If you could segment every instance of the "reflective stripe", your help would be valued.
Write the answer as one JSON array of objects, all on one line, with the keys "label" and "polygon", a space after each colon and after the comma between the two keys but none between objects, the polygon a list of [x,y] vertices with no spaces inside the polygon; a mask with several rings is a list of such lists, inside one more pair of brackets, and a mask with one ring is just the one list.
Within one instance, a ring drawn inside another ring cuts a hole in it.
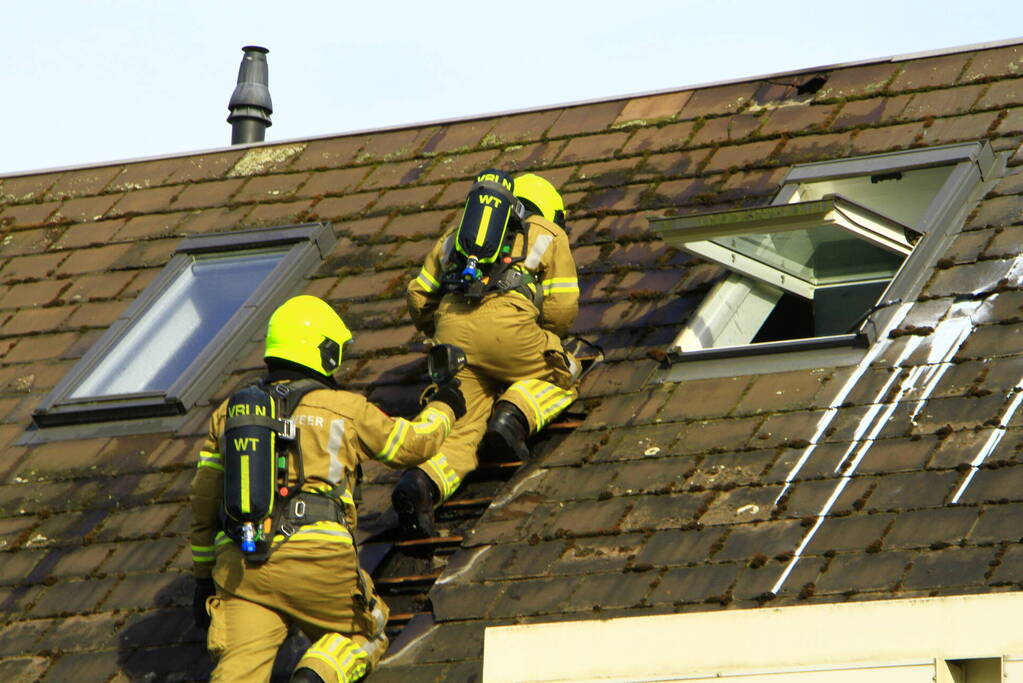
[{"label": "reflective stripe", "polygon": [[523,266],[530,270],[535,270],[539,265],[542,257],[553,240],[553,236],[544,234],[540,234],[531,247],[529,252],[523,264]]},{"label": "reflective stripe", "polygon": [[384,449],[377,454],[376,458],[386,462],[392,460],[401,446],[403,444],[410,425],[409,421],[403,418],[398,418],[385,443]]},{"label": "reflective stripe", "polygon": [[432,293],[438,290],[441,284],[423,267],[420,271],[416,279],[416,280],[423,288],[428,293]]},{"label": "reflective stripe", "polygon": [[[360,678],[366,673],[368,666],[368,655],[361,647],[352,640],[340,634],[334,633],[321,638],[308,649],[303,656],[302,660],[308,658],[315,659],[324,663],[337,674],[338,683],[352,683]],[[301,659],[298,666],[302,666]]]},{"label": "reflective stripe", "polygon": [[219,471],[223,471],[222,456],[218,453],[202,451],[200,453],[197,467],[208,467]]},{"label": "reflective stripe", "polygon": [[215,546],[205,546],[191,545],[192,558],[194,563],[213,563],[215,560]]},{"label": "reflective stripe", "polygon": [[510,388],[522,396],[530,407],[534,417],[534,431],[538,431],[545,426],[575,399],[576,395],[575,390],[566,390],[543,380],[532,379],[516,382]]},{"label": "reflective stripe", "polygon": [[426,407],[415,422],[411,422],[403,418],[398,418],[387,439],[383,449],[375,457],[386,462],[392,460],[403,445],[410,429],[421,435],[428,435],[434,433],[439,428],[443,429],[445,438],[451,429],[451,422],[446,413],[436,408]]},{"label": "reflective stripe", "polygon": [[218,550],[224,546],[233,542],[231,538],[224,532],[220,530],[217,534],[214,541],[216,550]]},{"label": "reflective stripe", "polygon": [[351,534],[340,524],[333,522],[317,522],[313,524],[302,526],[288,537],[278,534],[273,537],[272,542],[278,543],[286,540],[290,543],[303,540],[326,541],[350,546],[353,545]]},{"label": "reflective stripe", "polygon": [[451,426],[450,418],[443,411],[428,406],[421,413],[418,420],[411,424],[414,431],[419,434],[429,434],[434,432],[439,427],[443,427],[445,436],[450,432]]},{"label": "reflective stripe", "polygon": [[343,444],[343,438],[345,430],[345,422],[343,418],[337,418],[330,423],[327,447],[329,458],[329,463],[327,475],[327,480],[334,484],[339,483],[343,474],[344,468],[339,456],[340,449]]},{"label": "reflective stripe", "polygon": [[543,292],[545,296],[555,293],[574,292],[579,293],[578,279],[573,277],[565,278],[553,278],[542,281]]},{"label": "reflective stripe", "polygon": [[450,465],[446,457],[443,453],[438,452],[435,456],[432,457],[423,464],[423,467],[427,467],[435,473],[442,483],[441,500],[447,500],[457,489],[462,480]]}]

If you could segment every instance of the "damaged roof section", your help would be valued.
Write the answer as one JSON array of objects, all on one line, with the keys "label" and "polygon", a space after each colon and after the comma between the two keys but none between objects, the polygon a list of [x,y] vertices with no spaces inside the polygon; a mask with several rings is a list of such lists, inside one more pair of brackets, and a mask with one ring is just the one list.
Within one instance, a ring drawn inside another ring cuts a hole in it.
[{"label": "damaged roof section", "polygon": [[[0,179],[0,438],[7,456],[1,469],[0,678],[114,680],[119,676],[195,680],[209,673],[202,635],[191,626],[187,489],[208,411],[260,365],[259,339],[253,339],[177,430],[17,445],[36,407],[159,272],[185,237],[252,228],[329,221],[338,241],[299,289],[334,303],[356,334],[343,371],[346,382],[397,414],[412,412],[423,381],[422,342],[405,313],[404,287],[438,235],[455,221],[472,174],[490,166],[542,173],[563,190],[583,292],[574,332],[602,346],[606,360],[587,376],[579,403],[588,415],[578,430],[549,437],[487,510],[430,592],[434,622],[401,638],[374,680],[470,681],[480,676],[483,630],[488,625],[823,602],[1018,590],[1023,579],[1020,544],[1019,383],[1023,379],[1019,239],[1023,225],[1023,46],[1013,45],[858,65],[479,119]],[[960,228],[913,300],[905,300],[862,364],[741,375],[676,383],[653,381],[670,342],[726,271],[664,243],[646,219],[768,205],[795,164],[986,140],[1005,168],[975,206],[964,209]],[[394,474],[369,467],[362,493],[367,516],[386,508]]]}]

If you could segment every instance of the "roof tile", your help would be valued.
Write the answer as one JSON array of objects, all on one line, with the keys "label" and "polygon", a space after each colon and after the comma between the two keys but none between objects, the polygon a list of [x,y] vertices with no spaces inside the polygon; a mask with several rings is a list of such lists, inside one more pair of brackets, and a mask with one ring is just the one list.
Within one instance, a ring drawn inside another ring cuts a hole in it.
[{"label": "roof tile", "polygon": [[0,281],[7,283],[18,280],[35,279],[41,279],[53,272],[61,262],[70,256],[64,252],[58,253],[47,253],[9,258],[6,263],[0,271]]},{"label": "roof tile", "polygon": [[507,582],[504,592],[498,599],[490,615],[496,618],[503,618],[517,616],[528,616],[555,613],[561,611],[568,606],[569,598],[579,584],[577,577],[552,577],[511,582]]},{"label": "roof tile", "polygon": [[764,141],[723,147],[716,150],[707,163],[704,170],[708,172],[726,171],[733,168],[739,168],[763,164],[765,160],[772,159],[782,144],[775,140]]},{"label": "roof tile", "polygon": [[683,91],[654,95],[635,97],[628,101],[615,121],[613,126],[617,127],[631,123],[645,123],[674,117],[681,111],[692,96],[692,91]]},{"label": "roof tile", "polygon": [[627,497],[621,497],[598,501],[571,502],[564,504],[559,515],[546,523],[546,534],[569,537],[591,535],[600,533],[605,534],[618,530],[618,526],[635,503],[635,499]]},{"label": "roof tile", "polygon": [[698,421],[685,426],[675,447],[681,453],[700,453],[710,451],[725,451],[742,449],[747,445],[762,422],[762,418],[749,418]]},{"label": "roof tile", "polygon": [[364,193],[354,193],[335,198],[324,198],[313,205],[311,214],[322,220],[340,220],[346,217],[361,214],[371,207],[378,200],[382,193],[378,192],[368,192]]},{"label": "roof tile", "polygon": [[888,63],[845,68],[836,70],[828,74],[827,81],[815,95],[816,100],[829,100],[839,98],[853,99],[877,93],[883,90],[900,68],[896,65]]},{"label": "roof tile", "polygon": [[692,96],[682,110],[678,118],[683,119],[689,119],[726,114],[733,114],[742,110],[751,99],[758,86],[757,82],[746,82],[699,89],[693,92]]},{"label": "roof tile", "polygon": [[111,590],[102,604],[103,610],[136,609],[143,607],[163,607],[169,605],[166,597],[161,595],[173,589],[173,584],[182,582],[180,575],[169,573],[162,574],[148,573],[127,576]]},{"label": "roof tile", "polygon": [[[291,198],[299,194],[299,190],[312,176],[308,173],[293,173],[293,174],[251,177],[233,197],[233,201],[240,203],[275,201]],[[300,196],[309,196],[304,191]]]},{"label": "roof tile", "polygon": [[45,657],[26,656],[0,661],[0,679],[11,681],[27,681],[40,680],[44,673],[50,665],[50,660]]},{"label": "roof tile", "polygon": [[579,577],[577,587],[565,605],[565,611],[589,611],[594,612],[638,606],[650,591],[652,582],[655,576],[649,573],[603,573]]},{"label": "roof tile", "polygon": [[302,223],[307,220],[313,201],[308,199],[288,202],[263,203],[258,204],[245,216],[244,224],[254,226],[273,226]]},{"label": "roof tile", "polygon": [[774,506],[774,502],[781,492],[781,486],[759,486],[739,488],[720,492],[715,496],[706,511],[697,520],[704,525],[722,525],[743,524],[749,522],[764,521],[768,519]]},{"label": "roof tile", "polygon": [[619,100],[575,106],[563,109],[555,122],[546,132],[546,137],[553,138],[578,135],[595,132],[600,132],[611,128],[625,107],[626,102]]},{"label": "roof tile", "polygon": [[644,531],[685,528],[696,522],[707,503],[708,494],[678,493],[661,494],[622,498],[629,501],[629,509],[620,524],[621,531]]},{"label": "roof tile", "polygon": [[855,100],[844,104],[831,125],[831,129],[870,127],[889,124],[898,119],[914,95],[900,95],[892,97],[879,97],[863,100]]},{"label": "roof tile", "polygon": [[695,127],[693,121],[679,122],[657,127],[642,128],[634,132],[627,142],[619,152],[623,155],[632,155],[650,151],[659,151],[678,148],[686,144],[690,138]]},{"label": "roof tile", "polygon": [[436,583],[429,591],[429,596],[433,606],[433,613],[437,621],[445,621],[484,618],[490,614],[508,582],[496,582],[494,583],[461,583],[457,585]]},{"label": "roof tile", "polygon": [[960,499],[961,503],[967,504],[1016,500],[1020,498],[1020,486],[1023,481],[1023,467],[1014,465],[1009,467],[1001,467],[997,469],[985,468],[979,469]]},{"label": "roof tile", "polygon": [[924,471],[920,472],[891,474],[878,479],[877,486],[869,496],[866,503],[868,509],[887,510],[910,509],[925,507],[941,507],[951,495],[960,477],[956,472],[942,472]]},{"label": "roof tile", "polygon": [[860,131],[852,138],[852,148],[847,152],[851,155],[863,155],[905,149],[911,146],[923,132],[925,124],[920,122],[895,126],[891,126]]},{"label": "roof tile", "polygon": [[183,211],[178,213],[167,213],[134,217],[128,220],[127,225],[116,233],[117,240],[136,240],[168,236],[177,234],[176,227],[189,215]]},{"label": "roof tile", "polygon": [[1017,44],[1009,47],[980,51],[974,55],[961,77],[963,81],[987,80],[992,78],[1007,77],[1017,77],[1023,67],[1023,49]]},{"label": "roof tile", "polygon": [[984,584],[989,562],[994,559],[995,552],[994,548],[950,548],[945,550],[923,553],[914,557],[912,567],[904,578],[903,587],[910,589],[938,588],[951,585],[962,586]]},{"label": "roof tile", "polygon": [[644,534],[620,534],[615,536],[574,539],[564,551],[546,571],[551,575],[577,575],[588,574],[604,571],[619,572],[625,570],[631,563],[639,546],[643,543]]},{"label": "roof tile", "polygon": [[689,486],[702,486],[708,488],[730,489],[740,485],[746,486],[771,481],[762,474],[770,469],[778,458],[778,453],[774,450],[746,451],[735,453],[708,454],[701,459],[698,467],[688,480]]},{"label": "roof tile", "polygon": [[892,590],[898,585],[907,567],[914,558],[914,554],[902,551],[890,551],[873,553],[841,554],[836,556],[816,583],[818,589],[826,592],[849,591],[854,593],[867,591]]},{"label": "roof tile", "polygon": [[73,252],[63,261],[57,271],[57,275],[72,275],[97,272],[109,269],[131,250],[132,244],[115,244],[109,246],[85,249]]},{"label": "roof tile", "polygon": [[764,135],[763,131],[758,131],[766,118],[764,114],[758,113],[756,114],[737,114],[727,117],[707,119],[695,132],[686,145],[690,147],[698,147],[739,142],[756,133]]},{"label": "roof tile", "polygon": [[[120,196],[121,197],[109,212],[111,216],[119,216],[146,213],[164,210],[183,189],[179,186],[175,186],[133,191]],[[60,213],[66,215],[64,207]]]},{"label": "roof tile", "polygon": [[934,436],[915,439],[909,438],[875,440],[859,465],[857,471],[864,473],[906,471],[923,469],[930,459],[938,441]]},{"label": "roof tile", "polygon": [[232,167],[227,171],[227,177],[238,177],[251,176],[274,173],[286,170],[295,157],[305,149],[305,143],[298,144],[278,145],[262,145],[248,148]]},{"label": "roof tile", "polygon": [[758,556],[772,557],[789,552],[797,546],[807,531],[798,520],[777,520],[738,526],[732,530],[725,539],[722,548],[712,556],[715,561],[728,560],[748,560]]},{"label": "roof tile", "polygon": [[4,228],[13,227],[31,227],[44,225],[54,222],[51,218],[56,212],[60,205],[59,201],[34,204],[13,205],[4,207],[0,215],[0,227]]},{"label": "roof tile", "polygon": [[81,223],[68,227],[53,245],[53,249],[77,249],[83,247],[110,243],[114,235],[126,225],[124,217],[112,220],[104,220],[88,223]]},{"label": "roof tile", "polygon": [[308,181],[296,189],[296,196],[303,197],[319,197],[337,195],[346,195],[359,185],[371,170],[367,167],[355,167],[322,171],[314,174],[308,174]]},{"label": "roof tile", "polygon": [[916,120],[936,116],[946,117],[952,115],[967,113],[971,111],[987,86],[973,85],[956,88],[922,92],[915,94],[902,112],[900,118],[904,120]]},{"label": "roof tile", "polygon": [[50,617],[68,613],[89,613],[97,608],[117,581],[113,576],[97,579],[77,580],[73,579],[55,584],[40,591],[31,608],[26,613],[33,617]]},{"label": "roof tile", "polygon": [[412,157],[433,134],[435,129],[406,128],[397,130],[372,133],[364,137],[364,143],[355,159],[356,163],[364,163],[368,161],[390,161]]},{"label": "roof tile", "polygon": [[[510,172],[519,171],[528,171],[536,167],[541,167],[550,164],[557,156],[567,143],[564,139],[548,142],[527,144],[505,148],[503,152],[494,165]],[[574,206],[574,202],[565,202],[570,206]],[[464,196],[464,190],[460,193]]]},{"label": "roof tile", "polygon": [[648,597],[649,603],[653,605],[664,604],[680,605],[687,603],[702,603],[710,598],[723,598],[732,586],[739,572],[739,566],[734,564],[712,564],[693,567],[670,569],[665,572]]},{"label": "roof tile", "polygon": [[113,194],[94,197],[84,197],[68,199],[63,202],[51,221],[61,221],[65,220],[74,222],[97,221],[108,215],[115,204],[122,199],[122,195]]},{"label": "roof tile", "polygon": [[439,236],[443,230],[450,226],[456,218],[456,212],[452,210],[441,210],[437,211],[422,212],[397,216],[387,225],[385,235],[402,239],[413,239]]},{"label": "roof tile", "polygon": [[[785,515],[792,517],[809,518],[817,516],[826,511],[832,514],[850,512],[862,508],[862,502],[876,484],[875,480],[871,478],[855,477],[851,479],[825,479],[810,481],[796,481],[784,497],[778,501],[778,505],[783,508]],[[829,510],[828,501],[837,494]],[[782,491],[779,487],[775,492],[775,498]]]},{"label": "roof tile", "polygon": [[11,203],[36,202],[47,195],[47,190],[62,177],[60,172],[49,173],[37,174],[15,177],[0,178],[0,205]]},{"label": "roof tile", "polygon": [[244,216],[252,209],[249,205],[235,208],[213,208],[200,211],[193,211],[187,214],[177,227],[177,231],[184,234],[198,234],[222,231],[236,227],[241,224]]},{"label": "roof tile", "polygon": [[850,156],[850,135],[846,133],[799,136],[790,139],[776,152],[776,157],[781,164],[791,164],[842,158]]},{"label": "roof tile", "polygon": [[657,180],[695,174],[709,157],[713,150],[708,148],[689,152],[673,152],[661,154],[654,154],[644,158],[636,170],[634,180],[648,179]]},{"label": "roof tile", "polygon": [[13,285],[0,293],[0,309],[9,309],[36,306],[44,306],[53,302],[60,293],[68,286],[69,282],[48,280],[44,281]]},{"label": "roof tile", "polygon": [[808,408],[815,405],[815,400],[831,379],[831,371],[824,369],[812,369],[756,376],[748,386],[736,408],[738,414],[752,414]]},{"label": "roof tile", "polygon": [[45,195],[45,199],[57,199],[86,196],[99,194],[110,182],[122,172],[122,166],[105,166],[64,172],[59,178],[49,189]]},{"label": "roof tile", "polygon": [[[0,657],[6,658],[34,651],[34,646],[39,640],[41,636],[54,626],[57,620],[45,619],[26,621],[18,621],[8,624],[0,630]],[[20,678],[16,676],[4,678],[10,681],[22,681],[37,680],[37,678]],[[0,675],[4,674],[11,675],[12,671],[7,668],[0,668]],[[11,660],[5,660],[0,665],[8,664]]]},{"label": "roof tile", "polygon": [[[761,564],[762,558],[755,559],[742,570],[732,590],[733,597],[737,600],[755,600],[758,604],[770,593],[783,570],[776,564],[777,559],[768,560],[766,564]],[[797,594],[801,600],[809,597],[803,593],[808,591],[811,596],[816,589],[816,581],[824,564],[821,559],[801,557],[778,591],[778,596]]]},{"label": "roof tile", "polygon": [[795,134],[823,130],[836,112],[839,106],[831,104],[779,108],[773,111],[767,116],[766,123],[759,129],[758,134],[764,136],[770,136],[780,134]]},{"label": "roof tile", "polygon": [[623,132],[605,134],[580,137],[569,140],[556,159],[556,163],[568,163],[580,161],[588,161],[612,158],[623,146],[631,134]]},{"label": "roof tile", "polygon": [[978,509],[971,507],[945,507],[926,510],[916,510],[902,511],[895,519],[893,526],[884,539],[884,548],[920,548],[937,544],[946,545],[958,543],[965,538],[978,519]]},{"label": "roof tile", "polygon": [[17,312],[9,320],[4,323],[3,334],[18,335],[31,334],[55,330],[64,325],[74,309],[70,307],[54,307],[48,308],[25,309]]},{"label": "roof tile", "polygon": [[290,170],[297,170],[327,169],[349,165],[354,162],[356,155],[362,148],[366,142],[366,138],[362,136],[344,136],[310,141],[296,159],[291,163]]},{"label": "roof tile", "polygon": [[416,186],[385,191],[373,208],[374,213],[390,213],[395,210],[415,210],[420,211],[426,209],[444,189],[442,185],[428,185],[424,186]]},{"label": "roof tile", "polygon": [[180,165],[180,159],[162,159],[158,160],[130,163],[121,168],[119,172],[105,188],[109,191],[127,191],[138,190],[163,185],[171,175]]},{"label": "roof tile", "polygon": [[400,162],[377,165],[362,183],[361,189],[380,189],[390,187],[398,187],[415,183],[425,176],[433,162],[413,160]]},{"label": "roof tile", "polygon": [[436,161],[425,176],[425,181],[433,183],[442,183],[452,179],[459,180],[474,176],[482,171],[495,166],[495,161],[502,152],[498,149],[487,149],[441,158]]},{"label": "roof tile", "polygon": [[426,155],[439,155],[475,149],[481,146],[488,133],[494,126],[494,119],[483,119],[448,125],[438,128],[427,140],[420,153]]},{"label": "roof tile", "polygon": [[16,230],[7,232],[0,241],[0,255],[5,257],[43,252],[52,246],[54,241],[61,232],[61,228],[37,228],[39,229]]},{"label": "roof tile", "polygon": [[1023,547],[1016,545],[1009,546],[1004,555],[991,561],[994,566],[990,580],[992,585],[998,585],[1008,583],[1017,584],[1023,580]]},{"label": "roof tile", "polygon": [[232,178],[232,179],[210,182],[189,184],[177,197],[171,207],[175,210],[201,209],[208,207],[218,207],[226,203],[239,189],[247,180],[243,178]]},{"label": "roof tile", "polygon": [[570,186],[611,186],[625,184],[632,179],[634,171],[640,159],[632,158],[631,159],[604,161],[582,165],[574,175],[575,181]]},{"label": "roof tile", "polygon": [[708,527],[688,530],[672,529],[654,532],[636,556],[635,561],[638,565],[669,566],[682,566],[705,561],[713,548],[720,547],[720,541],[726,532],[719,528]]},{"label": "roof tile", "polygon": [[819,528],[806,547],[805,552],[810,555],[823,555],[837,552],[860,551],[873,546],[883,538],[896,516],[889,514],[855,514],[847,517],[829,517]]},{"label": "roof tile", "polygon": [[[996,134],[1005,136],[1010,135],[1016,135],[1023,132],[1023,107],[1017,107],[1007,111],[1006,114],[995,130]],[[1014,163],[1018,163],[1018,157],[1019,151],[1014,159]],[[1018,148],[1023,150],[1023,147]]]},{"label": "roof tile", "polygon": [[192,156],[180,159],[169,177],[164,180],[165,183],[188,183],[223,178],[228,172],[244,154],[242,150],[232,149],[224,152]]},{"label": "roof tile", "polygon": [[959,53],[912,61],[902,63],[902,70],[889,86],[889,91],[898,92],[905,90],[916,90],[943,86],[955,82],[973,55],[966,53]]},{"label": "roof tile", "polygon": [[752,425],[760,421],[760,426],[751,444],[759,448],[766,448],[789,444],[798,444],[806,439],[795,435],[813,435],[824,413],[816,410],[811,412],[788,413],[771,415],[764,418],[749,418]]},{"label": "roof tile", "polygon": [[921,137],[920,142],[930,145],[950,144],[956,142],[966,142],[984,138],[1000,117],[999,112],[988,112],[972,115],[938,119],[932,125],[925,129]]}]

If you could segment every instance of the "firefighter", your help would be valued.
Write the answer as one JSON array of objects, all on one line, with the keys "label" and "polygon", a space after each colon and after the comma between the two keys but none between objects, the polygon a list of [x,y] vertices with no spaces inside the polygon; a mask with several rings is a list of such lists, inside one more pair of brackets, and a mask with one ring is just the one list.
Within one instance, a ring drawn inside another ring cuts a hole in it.
[{"label": "firefighter", "polygon": [[[198,625],[208,628],[208,648],[215,661],[213,681],[269,681],[276,652],[293,624],[313,641],[295,669],[292,681],[355,682],[375,666],[389,644],[384,632],[389,609],[375,593],[371,578],[359,568],[354,538],[356,511],[353,496],[359,462],[372,458],[394,468],[414,467],[435,453],[457,417],[465,413],[464,401],[456,386],[442,386],[413,420],[391,418],[360,395],[339,389],[332,375],[341,363],[342,349],[353,336],[337,313],[323,300],[306,295],[291,298],[274,311],[267,326],[265,353],[267,375],[262,386],[280,392],[280,387],[307,387],[290,416],[299,436],[286,475],[289,485],[301,492],[277,501],[281,521],[275,521],[267,537],[268,556],[260,564],[249,559],[241,546],[225,533],[224,513],[225,479],[230,479],[230,460],[221,455],[232,451],[223,434],[230,428],[226,401],[213,413],[192,484],[192,551],[197,585],[193,602]],[[309,378],[322,384],[311,390]]]},{"label": "firefighter", "polygon": [[[404,472],[391,495],[404,537],[436,537],[433,509],[453,494],[468,473],[478,467],[477,450],[497,460],[519,460],[529,457],[525,439],[542,428],[577,398],[578,362],[563,349],[561,338],[567,334],[578,312],[579,285],[565,227],[565,208],[561,196],[549,181],[532,173],[512,179],[499,170],[488,170],[479,175],[470,191],[460,224],[440,238],[407,288],[407,304],[415,326],[434,341],[461,347],[469,362],[457,375],[469,411],[459,420],[437,454],[421,466]],[[486,256],[467,258],[473,244],[483,244],[490,239],[481,228],[475,239],[461,233],[490,221],[493,234],[499,233],[492,223],[504,204],[499,198],[508,197],[511,212],[500,254],[491,268],[504,259],[511,263],[499,275],[492,271],[484,277],[473,270]],[[475,282],[475,296],[458,286],[458,279]],[[485,206],[477,213],[472,207]]]}]

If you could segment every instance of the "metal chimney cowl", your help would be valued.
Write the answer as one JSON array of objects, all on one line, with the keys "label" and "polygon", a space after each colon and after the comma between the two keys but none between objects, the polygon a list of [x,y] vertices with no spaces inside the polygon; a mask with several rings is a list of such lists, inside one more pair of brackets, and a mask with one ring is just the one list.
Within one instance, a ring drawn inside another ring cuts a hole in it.
[{"label": "metal chimney cowl", "polygon": [[266,128],[271,126],[272,103],[268,87],[268,66],[266,56],[268,49],[257,46],[247,46],[243,48],[244,56],[240,66],[236,87],[233,92],[229,104],[230,116],[226,119],[232,126],[232,144],[243,144],[264,141]]}]

